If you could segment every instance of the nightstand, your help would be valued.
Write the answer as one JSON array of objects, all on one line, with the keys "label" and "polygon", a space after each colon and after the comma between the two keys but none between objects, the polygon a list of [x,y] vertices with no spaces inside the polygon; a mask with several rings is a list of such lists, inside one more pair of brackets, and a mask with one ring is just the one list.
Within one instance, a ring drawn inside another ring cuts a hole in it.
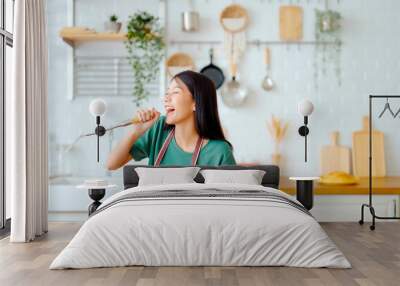
[{"label": "nightstand", "polygon": [[97,211],[96,210],[101,204],[100,200],[105,196],[106,190],[108,188],[112,188],[118,186],[113,184],[108,184],[107,181],[103,180],[96,179],[94,180],[85,180],[84,184],[76,186],[77,188],[82,189],[87,189],[89,197],[93,200],[93,203],[88,206],[88,211],[89,217],[93,212]]},{"label": "nightstand", "polygon": [[313,189],[313,181],[315,180],[319,180],[319,177],[291,177],[288,179],[296,181],[296,198],[307,210],[311,210],[313,206],[313,196],[314,198]]}]

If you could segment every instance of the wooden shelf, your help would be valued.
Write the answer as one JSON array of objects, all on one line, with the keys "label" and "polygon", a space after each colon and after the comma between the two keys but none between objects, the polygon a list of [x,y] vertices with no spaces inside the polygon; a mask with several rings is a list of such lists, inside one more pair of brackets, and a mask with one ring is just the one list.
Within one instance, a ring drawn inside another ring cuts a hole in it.
[{"label": "wooden shelf", "polygon": [[[350,185],[327,185],[314,182],[314,194],[317,195],[368,195],[369,189],[368,178],[361,178],[358,184]],[[400,177],[384,177],[382,178],[373,178],[373,195],[395,195],[400,194]],[[279,189],[291,195],[296,195],[296,189],[295,182],[290,180],[286,177],[281,177]]]},{"label": "wooden shelf", "polygon": [[62,39],[71,46],[75,47],[76,44],[80,42],[97,41],[122,41],[126,40],[126,35],[122,33],[112,33],[98,32],[82,27],[66,27],[61,30],[59,34]]},{"label": "wooden shelf", "polygon": [[[126,40],[126,35],[123,33],[113,33],[97,32],[84,27],[65,27],[60,31],[60,35],[66,43],[73,47],[79,42],[96,41],[122,41]],[[260,46],[264,45],[268,46],[273,45],[338,45],[338,42],[330,41],[267,41],[255,39],[247,41],[248,45]],[[208,41],[204,40],[196,41],[176,40],[172,40],[167,43],[173,45],[214,45],[223,44],[223,41]]]}]

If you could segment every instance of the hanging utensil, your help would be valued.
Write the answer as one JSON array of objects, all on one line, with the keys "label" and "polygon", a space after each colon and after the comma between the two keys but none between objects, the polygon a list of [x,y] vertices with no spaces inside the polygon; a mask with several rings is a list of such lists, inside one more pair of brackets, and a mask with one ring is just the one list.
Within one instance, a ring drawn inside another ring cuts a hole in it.
[{"label": "hanging utensil", "polygon": [[202,68],[200,72],[206,76],[213,81],[216,88],[217,90],[221,87],[225,80],[225,77],[223,71],[217,66],[213,64],[213,49],[210,49],[209,52],[210,60],[210,64]]},{"label": "hanging utensil", "polygon": [[245,31],[248,26],[249,22],[249,16],[248,12],[244,7],[237,4],[231,4],[224,8],[220,14],[219,20],[222,27],[224,31],[224,48],[228,60],[231,61],[231,57],[233,56],[233,62],[238,63],[240,59],[244,53],[246,46],[246,38]]},{"label": "hanging utensil", "polygon": [[194,32],[199,30],[199,13],[195,11],[184,11],[186,12],[182,12],[182,31],[187,32]]},{"label": "hanging utensil", "polygon": [[195,70],[195,65],[193,60],[191,56],[185,53],[179,52],[172,54],[166,61],[166,66],[167,72],[170,77],[172,77],[176,74],[185,70]]},{"label": "hanging utensil", "polygon": [[230,107],[236,107],[242,104],[246,98],[248,94],[248,90],[244,87],[242,87],[238,81],[236,79],[237,66],[236,63],[232,62],[230,64],[230,71],[232,76],[232,80],[226,83],[221,92],[222,99],[224,103],[225,104]]},{"label": "hanging utensil", "polygon": [[219,20],[221,25],[226,32],[233,34],[237,33],[244,32],[247,27],[249,23],[249,14],[245,8],[237,4],[231,4],[224,8],[220,14]]},{"label": "hanging utensil", "polygon": [[193,1],[189,0],[189,10],[182,12],[182,31],[187,32],[195,32],[199,30],[200,17],[198,12],[194,9]]},{"label": "hanging utensil", "polygon": [[297,41],[301,41],[303,38],[303,8],[299,6],[291,5],[284,5],[279,8],[279,20],[280,40],[290,42]]},{"label": "hanging utensil", "polygon": [[264,59],[266,67],[267,73],[262,82],[262,88],[266,91],[270,91],[274,88],[275,84],[271,77],[269,76],[270,72],[270,50],[269,48],[265,48]]}]

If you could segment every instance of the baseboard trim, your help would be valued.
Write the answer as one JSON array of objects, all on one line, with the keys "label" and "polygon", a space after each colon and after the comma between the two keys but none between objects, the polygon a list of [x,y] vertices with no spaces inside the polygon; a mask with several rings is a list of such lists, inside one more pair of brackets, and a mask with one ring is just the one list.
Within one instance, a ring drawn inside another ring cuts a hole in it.
[{"label": "baseboard trim", "polygon": [[88,213],[83,211],[49,211],[48,214],[48,221],[51,222],[81,222],[86,221],[88,217]]}]

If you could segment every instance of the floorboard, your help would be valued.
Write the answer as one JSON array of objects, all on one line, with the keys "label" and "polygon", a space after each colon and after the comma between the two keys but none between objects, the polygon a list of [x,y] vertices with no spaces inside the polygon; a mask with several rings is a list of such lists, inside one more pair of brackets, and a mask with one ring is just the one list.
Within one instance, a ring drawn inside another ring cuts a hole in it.
[{"label": "floorboard", "polygon": [[65,223],[55,222],[49,224],[49,232],[31,243],[10,243],[8,238],[0,239],[0,285],[5,286],[30,285],[28,286],[43,285],[97,285],[176,286],[184,285],[203,286],[225,285],[230,286],[299,285],[310,286],[327,285],[368,286],[372,285],[383,286],[400,285],[400,222],[378,222],[376,231],[370,231],[367,225],[360,226],[356,223],[325,223],[321,224],[330,237],[343,252],[352,264],[353,269],[315,269],[280,267],[132,267],[105,268],[78,270],[48,270],[49,264],[71,239],[80,227],[80,223]]}]

